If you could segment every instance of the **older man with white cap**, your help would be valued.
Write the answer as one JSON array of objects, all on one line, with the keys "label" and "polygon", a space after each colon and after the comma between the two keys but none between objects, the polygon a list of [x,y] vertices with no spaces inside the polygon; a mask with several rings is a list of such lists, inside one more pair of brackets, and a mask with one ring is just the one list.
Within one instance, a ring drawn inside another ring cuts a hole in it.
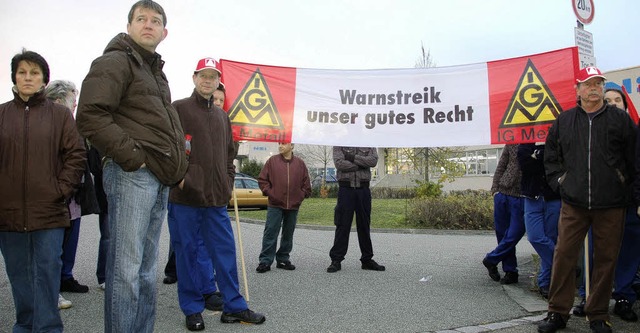
[{"label": "older man with white cap", "polygon": [[584,308],[593,333],[612,333],[608,312],[609,302],[612,292],[614,273],[623,232],[626,206],[631,202],[631,189],[635,173],[634,163],[636,136],[636,129],[630,117],[622,110],[604,103],[604,77],[598,68],[586,67],[578,72],[576,79],[577,106],[560,114],[549,130],[544,158],[547,180],[552,188],[560,193],[562,201],[558,231],[558,237],[553,261],[547,318],[538,325],[538,332],[551,333],[566,327],[575,294],[575,264],[586,234],[591,227],[593,236],[593,269],[590,276],[589,293]]},{"label": "older man with white cap", "polygon": [[[246,302],[239,290],[234,236],[227,210],[227,205],[231,196],[235,174],[233,162],[235,155],[230,122],[227,114],[213,103],[213,94],[219,85],[221,73],[219,61],[212,58],[204,58],[199,61],[193,74],[194,91],[190,97],[172,103],[179,115],[186,139],[190,146],[187,150],[189,162],[188,171],[183,181],[171,190],[169,199],[168,218],[171,241],[175,252],[178,277],[178,295],[180,306],[186,317],[186,325],[189,330],[196,331],[205,329],[201,313],[204,309],[206,292],[202,287],[209,281],[205,274],[211,272],[210,260],[216,272],[216,279],[224,301],[223,312],[220,320],[225,323],[240,322],[259,324],[265,321],[264,315],[249,310]],[[197,251],[203,242],[208,257],[203,258],[202,251]]]}]

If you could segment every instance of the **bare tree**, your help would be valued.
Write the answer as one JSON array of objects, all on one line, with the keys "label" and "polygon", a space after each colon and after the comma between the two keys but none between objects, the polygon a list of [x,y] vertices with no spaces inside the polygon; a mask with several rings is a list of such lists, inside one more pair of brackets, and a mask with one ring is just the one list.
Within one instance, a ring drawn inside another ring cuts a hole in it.
[{"label": "bare tree", "polygon": [[421,55],[417,60],[415,64],[415,68],[428,68],[435,67],[437,66],[431,55],[430,50],[430,49],[425,50],[424,44],[425,43],[421,42]]},{"label": "bare tree", "polygon": [[[333,160],[332,151],[332,146],[316,145],[310,145],[296,144],[294,149],[296,154],[305,161],[308,168],[314,169],[320,166],[322,167],[321,185],[324,186],[326,182],[327,168]],[[315,172],[312,178],[315,178],[319,173]]]}]

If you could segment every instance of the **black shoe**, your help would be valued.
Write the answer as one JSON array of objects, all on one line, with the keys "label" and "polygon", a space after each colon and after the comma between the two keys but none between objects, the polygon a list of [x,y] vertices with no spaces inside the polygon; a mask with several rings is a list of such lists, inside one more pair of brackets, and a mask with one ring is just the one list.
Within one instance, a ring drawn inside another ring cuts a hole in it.
[{"label": "black shoe", "polygon": [[612,333],[611,324],[606,321],[602,320],[594,320],[590,321],[590,327],[593,333]]},{"label": "black shoe", "polygon": [[268,271],[270,271],[270,265],[264,264],[265,263],[260,263],[256,269],[256,272],[260,273],[264,273]]},{"label": "black shoe", "polygon": [[549,286],[540,286],[538,289],[538,291],[543,298],[548,299],[549,297]]},{"label": "black shoe", "polygon": [[186,325],[189,331],[200,331],[205,329],[204,321],[200,313],[196,313],[191,315],[186,316]]},{"label": "black shoe", "polygon": [[614,314],[618,316],[625,321],[634,322],[638,321],[638,317],[636,313],[632,310],[632,304],[626,299],[623,298],[616,301],[614,308]]},{"label": "black shoe", "polygon": [[294,265],[289,261],[284,261],[286,262],[279,262],[277,263],[276,268],[287,270],[295,270],[296,266]]},{"label": "black shoe", "polygon": [[222,311],[224,303],[222,297],[221,293],[216,291],[216,292],[209,294],[204,295],[205,304],[205,308],[212,311]]},{"label": "black shoe", "polygon": [[61,281],[60,287],[60,291],[62,292],[83,293],[87,293],[89,290],[88,286],[79,284],[79,282],[73,278],[72,278],[65,280]]},{"label": "black shoe", "polygon": [[553,312],[549,312],[547,317],[543,321],[538,324],[538,333],[555,333],[558,329],[562,329],[566,327],[566,321],[559,313]]},{"label": "black shoe", "polygon": [[175,277],[169,276],[165,276],[164,280],[163,278],[163,283],[166,284],[173,284],[177,282],[177,278]]},{"label": "black shoe", "polygon": [[266,319],[263,314],[254,312],[248,309],[240,312],[234,313],[222,313],[221,318],[221,322],[226,323],[235,323],[237,322],[253,324],[260,324],[264,323]]},{"label": "black shoe", "polygon": [[500,281],[500,275],[497,268],[497,265],[489,263],[485,257],[482,262],[485,267],[487,268],[489,276],[493,281]]},{"label": "black shoe", "polygon": [[338,261],[332,261],[331,265],[327,268],[327,272],[330,273],[334,273],[340,270],[341,270],[341,263]]},{"label": "black shoe", "polygon": [[371,260],[363,261],[362,264],[361,268],[364,270],[383,271],[385,271],[385,266],[380,265],[376,262],[374,260],[370,259]]},{"label": "black shoe", "polygon": [[586,299],[584,298],[582,298],[581,302],[577,305],[574,308],[572,313],[576,316],[581,317],[585,317],[586,315],[584,308],[586,303]]},{"label": "black shoe", "polygon": [[500,283],[504,285],[519,283],[518,282],[519,275],[518,272],[505,272],[504,278],[500,279]]}]

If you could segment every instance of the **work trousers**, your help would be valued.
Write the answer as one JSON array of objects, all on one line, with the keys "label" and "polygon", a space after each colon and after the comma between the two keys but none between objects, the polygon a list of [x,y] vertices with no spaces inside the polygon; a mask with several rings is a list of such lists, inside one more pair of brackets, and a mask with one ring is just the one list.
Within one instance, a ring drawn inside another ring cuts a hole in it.
[{"label": "work trousers", "polygon": [[637,207],[634,205],[627,208],[625,221],[624,234],[621,246],[615,273],[613,298],[617,300],[621,299],[625,299],[633,304],[636,300],[637,296],[632,288],[638,268],[640,265],[640,219],[637,214]]},{"label": "work trousers", "polygon": [[499,192],[494,195],[494,225],[498,246],[486,255],[485,260],[490,263],[495,265],[502,263],[503,272],[517,272],[516,246],[525,233],[524,212],[524,202],[522,197],[518,197],[507,195]]},{"label": "work trousers", "polygon": [[575,269],[577,258],[586,235],[591,226],[593,237],[593,262],[591,262],[592,272],[590,280],[589,294],[586,301],[585,310],[590,320],[608,320],[609,299],[611,298],[615,268],[618,256],[624,228],[625,212],[625,207],[602,209],[589,209],[571,205],[563,201],[561,208],[558,229],[558,239],[553,259],[553,263],[549,299],[549,312],[556,312],[567,318],[574,302],[575,288]]},{"label": "work trousers", "polygon": [[[168,213],[169,232],[175,254],[178,282],[178,296],[181,309],[186,316],[204,311],[204,294],[215,291],[215,286],[209,277],[212,271],[211,262],[215,271],[215,279],[222,294],[224,303],[223,311],[227,313],[235,313],[248,309],[247,303],[240,293],[238,279],[235,242],[231,224],[226,207],[194,207],[180,204],[170,203]],[[201,242],[206,249],[207,258],[203,258],[203,254]]]}]

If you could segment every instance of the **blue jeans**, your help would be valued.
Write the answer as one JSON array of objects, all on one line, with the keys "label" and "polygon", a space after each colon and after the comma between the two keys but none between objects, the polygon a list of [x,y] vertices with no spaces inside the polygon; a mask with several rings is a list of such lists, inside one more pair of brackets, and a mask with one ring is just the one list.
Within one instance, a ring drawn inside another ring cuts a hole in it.
[{"label": "blue jeans", "polygon": [[80,218],[78,218],[70,221],[70,228],[66,229],[63,242],[62,253],[62,261],[61,282],[73,278],[73,267],[74,267],[80,231]]},{"label": "blue jeans", "polygon": [[550,283],[551,269],[553,261],[553,255],[558,234],[558,224],[561,202],[560,200],[545,201],[543,197],[536,198],[538,199],[524,198],[524,217],[527,235],[529,241],[540,257],[540,268],[537,280],[538,287],[549,287]]},{"label": "blue jeans", "polygon": [[108,250],[106,271],[105,312],[104,318],[105,332],[153,332],[156,312],[156,276],[159,238],[167,207],[169,188],[161,183],[146,167],[132,172],[126,172],[116,163],[107,159],[103,169],[104,187],[108,202],[110,244]]},{"label": "blue jeans", "polygon": [[494,197],[494,225],[498,246],[485,257],[488,262],[496,265],[501,262],[502,266],[504,272],[518,272],[517,267],[516,246],[525,233],[523,198],[506,195],[498,192]]},{"label": "blue jeans", "polygon": [[110,240],[108,218],[108,212],[101,212],[99,215],[99,221],[100,239],[99,244],[97,265],[96,274],[97,279],[99,284],[105,283],[107,254]]},{"label": "blue jeans", "polygon": [[[233,232],[226,207],[194,207],[171,203],[169,209],[168,220],[172,243],[175,253],[178,282],[178,296],[181,309],[185,315],[203,312],[204,308],[204,301],[203,294],[207,293],[205,289],[211,281],[209,277],[212,272],[211,265],[212,261],[215,271],[215,279],[222,294],[224,303],[224,312],[229,313],[239,312],[248,309],[247,304],[239,290],[235,244]],[[202,241],[207,251],[208,258],[202,258],[201,246]]]},{"label": "blue jeans", "polygon": [[62,245],[64,234],[64,228],[57,228],[34,231],[26,233],[8,232],[0,232],[0,251],[4,257],[6,271],[10,282],[16,313],[16,322],[13,327],[13,333],[42,332],[63,332],[63,324],[57,307],[60,281]]},{"label": "blue jeans", "polygon": [[[274,262],[274,257],[277,262],[286,262],[290,260],[290,255],[293,245],[293,236],[297,220],[298,210],[287,210],[280,208],[268,206],[267,215],[263,235],[262,246],[262,250],[259,256],[259,262],[263,264],[270,265]],[[276,252],[277,242],[277,238],[282,228],[282,235],[279,249]]]}]

